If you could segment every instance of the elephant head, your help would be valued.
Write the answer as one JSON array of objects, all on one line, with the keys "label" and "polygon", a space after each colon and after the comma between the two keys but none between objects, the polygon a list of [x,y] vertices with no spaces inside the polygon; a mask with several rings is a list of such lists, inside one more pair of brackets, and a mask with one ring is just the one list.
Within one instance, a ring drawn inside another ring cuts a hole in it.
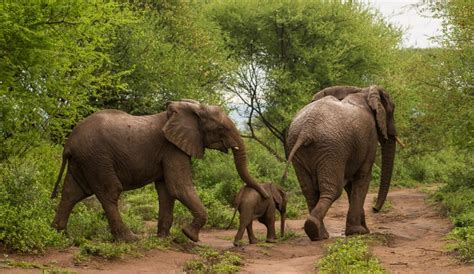
[{"label": "elephant head", "polygon": [[382,88],[374,85],[367,88],[362,88],[346,86],[337,86],[324,89],[317,93],[313,97],[313,101],[317,100],[326,96],[333,96],[340,100],[342,100],[352,94],[359,94],[365,98],[368,109],[373,115],[376,122],[378,137],[382,150],[382,166],[380,186],[376,205],[372,208],[377,213],[382,207],[386,198],[390,184],[392,175],[397,139],[394,118],[394,104],[391,100],[389,94]]},{"label": "elephant head", "polygon": [[275,203],[276,207],[280,213],[281,218],[280,227],[281,225],[280,233],[280,237],[284,237],[285,222],[286,216],[287,196],[285,192],[281,187],[270,184],[271,191],[273,199]]},{"label": "elephant head", "polygon": [[204,149],[208,148],[226,152],[231,149],[233,153],[235,166],[241,179],[249,186],[257,190],[263,197],[268,198],[268,194],[265,191],[248,172],[246,151],[244,143],[236,126],[221,108],[217,106],[205,105],[193,100],[182,100],[167,103],[166,110],[168,119],[163,129],[165,138],[191,157],[202,158],[204,154]]}]

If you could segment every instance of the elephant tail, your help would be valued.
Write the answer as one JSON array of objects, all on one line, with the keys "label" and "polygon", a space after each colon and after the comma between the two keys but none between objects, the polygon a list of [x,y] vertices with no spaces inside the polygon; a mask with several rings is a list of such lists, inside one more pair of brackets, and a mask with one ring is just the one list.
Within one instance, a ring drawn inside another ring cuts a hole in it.
[{"label": "elephant tail", "polygon": [[231,225],[232,226],[234,219],[236,215],[237,210],[238,208],[236,207],[234,211],[233,216],[229,224],[226,228],[226,230],[230,229]]},{"label": "elephant tail", "polygon": [[288,174],[288,170],[294,156],[298,149],[304,144],[306,140],[303,138],[301,134],[300,134],[296,142],[291,150],[289,155],[287,161],[283,175],[281,179],[281,186],[286,181]]},{"label": "elephant tail", "polygon": [[59,174],[53,190],[51,195],[51,199],[53,199],[57,197],[57,192],[58,186],[60,182],[65,168],[68,161],[70,157],[68,150],[65,150],[63,153],[61,166]]},{"label": "elephant tail", "polygon": [[243,192],[245,188],[246,187],[243,187],[236,196],[234,201],[234,205],[235,209],[233,215],[233,216],[229,224],[226,228],[226,230],[230,229],[230,228],[232,225],[241,201],[241,197]]}]

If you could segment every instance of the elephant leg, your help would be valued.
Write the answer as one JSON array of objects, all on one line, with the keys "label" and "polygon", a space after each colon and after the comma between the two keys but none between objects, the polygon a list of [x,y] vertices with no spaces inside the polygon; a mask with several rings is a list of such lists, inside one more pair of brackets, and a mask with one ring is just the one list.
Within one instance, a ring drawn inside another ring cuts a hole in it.
[{"label": "elephant leg", "polygon": [[344,188],[347,194],[348,200],[350,204],[351,201],[351,195],[352,183],[350,182],[348,182]]},{"label": "elephant leg", "polygon": [[[104,210],[109,223],[110,229],[112,234],[116,240],[121,241],[129,242],[137,240],[137,236],[133,234],[129,228],[125,225],[121,217],[120,213],[118,209],[118,202],[120,195],[122,191],[122,185],[116,175],[109,172],[105,172],[103,176],[98,176],[93,180],[98,183],[89,185],[94,186],[94,191]],[[92,179],[90,176],[88,179]]]},{"label": "elephant leg", "polygon": [[[251,217],[251,214],[247,214],[243,211],[239,211],[240,213],[240,221],[238,230],[234,239],[234,246],[239,246],[242,244],[241,241],[246,228],[250,225],[251,227],[253,221]],[[250,241],[250,236],[249,239]]]},{"label": "elephant leg", "polygon": [[306,201],[309,213],[311,212],[318,202],[319,198],[319,190],[313,179],[311,175],[304,167],[304,166],[295,159],[293,164],[294,166],[298,181],[300,185],[301,189]]},{"label": "elephant leg", "polygon": [[357,179],[352,183],[349,202],[349,208],[347,216],[346,224],[346,228],[345,235],[361,234],[365,234],[370,232],[366,224],[365,219],[364,204],[369,184],[371,177],[370,171],[366,172],[361,172],[357,175]]},{"label": "elephant leg", "polygon": [[249,243],[251,244],[255,244],[259,241],[258,240],[254,234],[253,229],[253,225],[252,227],[253,222],[249,222],[251,223],[247,226],[247,232],[249,240]]},{"label": "elephant leg", "polygon": [[64,185],[62,191],[61,200],[58,206],[52,226],[59,231],[66,229],[67,223],[71,212],[75,205],[82,200],[90,196],[90,194],[86,194],[82,189],[76,182],[71,174],[68,172],[66,175]]},{"label": "elephant leg", "polygon": [[173,222],[173,212],[175,200],[171,195],[168,190],[164,182],[155,182],[155,187],[158,193],[159,210],[158,214],[157,237],[166,237],[170,234],[170,230]]},{"label": "elephant leg", "polygon": [[266,214],[264,215],[262,220],[267,229],[267,231],[266,242],[271,243],[275,243],[276,241],[275,221],[275,212],[271,210],[267,210]]},{"label": "elephant leg", "polygon": [[329,234],[325,228],[323,220],[329,208],[336,199],[339,198],[342,193],[344,176],[344,168],[340,167],[336,164],[325,161],[324,165],[318,168],[318,179],[320,194],[318,202],[311,212],[304,225],[304,229],[309,238],[313,241],[329,238]]},{"label": "elephant leg", "polygon": [[193,219],[191,223],[182,229],[182,232],[190,239],[195,242],[199,241],[199,232],[206,222],[208,217],[205,208],[197,194],[192,181],[192,170],[190,157],[181,151],[175,151],[168,153],[167,159],[163,162],[165,183],[167,190],[172,197],[178,199],[182,204],[188,208],[193,216]]}]

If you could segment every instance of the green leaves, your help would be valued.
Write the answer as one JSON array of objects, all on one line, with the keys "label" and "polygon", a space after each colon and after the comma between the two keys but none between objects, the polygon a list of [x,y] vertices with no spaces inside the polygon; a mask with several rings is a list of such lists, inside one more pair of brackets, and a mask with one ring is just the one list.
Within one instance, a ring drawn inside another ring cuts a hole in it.
[{"label": "green leaves", "polygon": [[1,24],[0,49],[2,53],[0,57],[0,93],[2,126],[0,136],[4,157],[16,151],[9,151],[10,146],[6,146],[8,139],[20,139],[18,135],[26,134],[34,139],[48,138],[60,143],[72,126],[81,118],[91,112],[93,108],[88,103],[89,96],[106,87],[119,87],[119,79],[105,68],[111,63],[107,51],[112,47],[114,40],[114,28],[129,21],[122,18],[128,11],[113,2],[99,5],[83,2],[78,2],[63,4],[34,4],[19,2],[5,2],[0,5]]},{"label": "green leaves", "polygon": [[367,243],[364,241],[364,237],[359,236],[355,237],[341,239],[337,239],[335,243],[331,245],[327,248],[326,254],[316,265],[320,273],[381,273],[385,272],[377,258],[370,252]]},{"label": "green leaves", "polygon": [[[323,1],[272,1],[268,2],[254,1],[222,1],[209,4],[208,15],[218,23],[226,35],[226,44],[241,67],[246,67],[253,63],[260,69],[254,77],[249,77],[249,73],[238,74],[234,86],[230,89],[233,93],[246,94],[251,98],[256,89],[259,93],[254,99],[259,101],[260,106],[254,105],[250,108],[260,108],[264,114],[256,118],[270,129],[269,123],[279,131],[276,137],[283,140],[282,132],[298,109],[307,103],[315,92],[322,88],[333,85],[358,85],[365,86],[371,84],[383,74],[384,68],[394,60],[393,53],[401,35],[400,31],[386,23],[381,17],[362,5],[355,4],[331,3]],[[252,80],[254,85],[248,85]],[[258,77],[265,79],[259,81]]]}]

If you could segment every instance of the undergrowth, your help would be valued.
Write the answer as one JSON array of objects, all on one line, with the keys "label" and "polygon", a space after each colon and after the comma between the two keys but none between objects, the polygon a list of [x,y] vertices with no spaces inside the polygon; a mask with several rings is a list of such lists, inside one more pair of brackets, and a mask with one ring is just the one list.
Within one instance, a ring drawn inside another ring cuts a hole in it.
[{"label": "undergrowth", "polygon": [[447,245],[449,249],[456,252],[460,260],[469,263],[474,263],[474,160],[467,155],[464,161],[465,166],[457,169],[453,169],[451,175],[444,185],[433,195],[434,199],[442,203],[455,227],[450,233],[448,238],[455,241],[453,244]]},{"label": "undergrowth", "polygon": [[315,264],[315,268],[321,273],[384,273],[384,270],[375,256],[370,251],[367,243],[364,237],[359,236],[353,237],[337,239],[336,242],[328,246],[324,256],[320,261]]},{"label": "undergrowth", "polygon": [[197,246],[192,250],[195,254],[199,255],[199,259],[189,260],[185,265],[183,269],[186,273],[231,273],[238,272],[243,264],[243,260],[240,256],[235,253],[228,251],[221,252],[214,249],[208,246]]}]

